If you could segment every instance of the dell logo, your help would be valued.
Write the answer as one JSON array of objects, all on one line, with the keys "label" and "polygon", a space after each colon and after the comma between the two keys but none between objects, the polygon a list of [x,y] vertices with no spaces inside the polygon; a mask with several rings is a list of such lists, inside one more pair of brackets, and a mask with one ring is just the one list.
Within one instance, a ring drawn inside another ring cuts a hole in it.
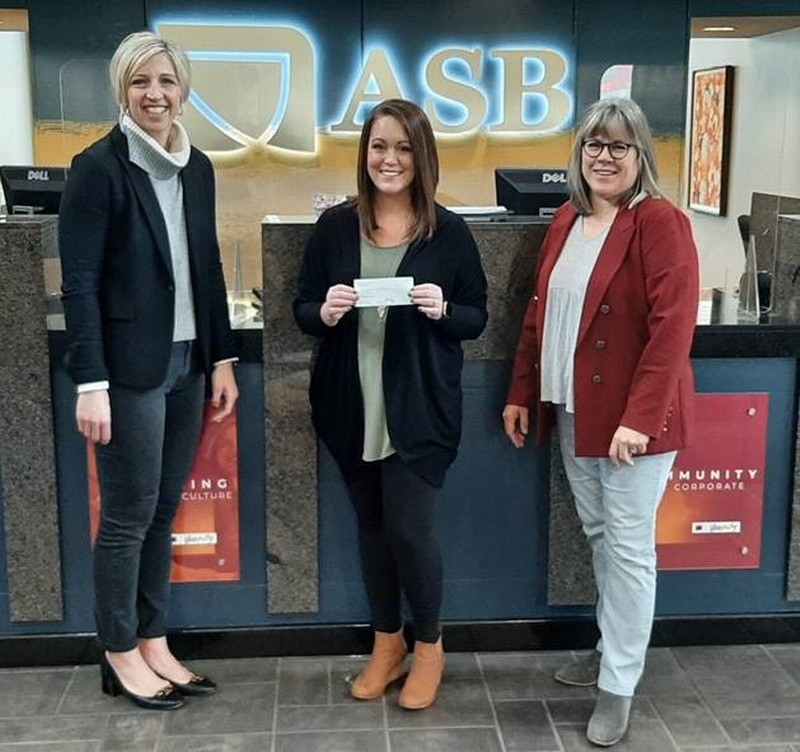
[{"label": "dell logo", "polygon": [[28,181],[49,181],[50,179],[48,170],[44,169],[40,169],[36,170],[28,170],[27,177]]},{"label": "dell logo", "polygon": [[542,178],[542,184],[553,183],[567,183],[567,177],[566,172],[556,172],[554,173],[543,173]]}]

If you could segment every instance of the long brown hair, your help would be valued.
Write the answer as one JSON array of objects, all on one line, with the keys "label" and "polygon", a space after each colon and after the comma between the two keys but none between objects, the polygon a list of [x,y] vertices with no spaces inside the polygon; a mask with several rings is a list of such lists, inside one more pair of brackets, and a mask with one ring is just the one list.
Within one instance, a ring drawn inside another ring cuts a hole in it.
[{"label": "long brown hair", "polygon": [[413,243],[430,237],[436,228],[435,194],[439,178],[439,164],[435,140],[430,122],[422,109],[412,102],[401,99],[389,99],[377,104],[364,123],[361,134],[358,153],[357,180],[358,192],[356,203],[362,231],[370,240],[378,227],[375,212],[377,190],[368,173],[368,155],[370,135],[373,125],[378,118],[389,116],[397,120],[408,135],[414,160],[414,178],[410,187],[411,203],[414,218],[410,231],[409,241]]}]

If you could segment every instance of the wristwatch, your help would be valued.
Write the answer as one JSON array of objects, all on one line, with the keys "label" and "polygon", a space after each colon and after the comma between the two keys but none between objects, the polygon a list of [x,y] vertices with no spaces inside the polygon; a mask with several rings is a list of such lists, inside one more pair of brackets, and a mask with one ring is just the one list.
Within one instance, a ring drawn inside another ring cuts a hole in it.
[{"label": "wristwatch", "polygon": [[442,309],[442,318],[451,318],[451,306],[448,301],[444,301]]}]

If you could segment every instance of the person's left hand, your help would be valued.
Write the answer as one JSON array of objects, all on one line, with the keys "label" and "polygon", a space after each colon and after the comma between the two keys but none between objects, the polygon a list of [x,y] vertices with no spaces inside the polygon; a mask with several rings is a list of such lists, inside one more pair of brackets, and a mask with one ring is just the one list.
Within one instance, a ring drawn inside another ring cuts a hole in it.
[{"label": "person's left hand", "polygon": [[502,414],[505,432],[512,443],[517,449],[523,447],[529,431],[529,407],[507,404],[504,409]]},{"label": "person's left hand", "polygon": [[610,460],[615,467],[619,467],[621,463],[632,465],[634,464],[633,457],[637,455],[641,455],[645,453],[650,439],[648,435],[639,432],[633,429],[620,425],[615,432],[608,453]]},{"label": "person's left hand", "polygon": [[410,292],[410,297],[413,304],[417,306],[419,311],[425,314],[429,319],[438,320],[442,318],[444,309],[443,291],[439,286],[433,283],[425,283],[413,286]]},{"label": "person's left hand", "polygon": [[239,395],[232,362],[226,362],[215,366],[211,374],[212,390],[211,401],[215,412],[211,421],[219,423],[232,412]]}]

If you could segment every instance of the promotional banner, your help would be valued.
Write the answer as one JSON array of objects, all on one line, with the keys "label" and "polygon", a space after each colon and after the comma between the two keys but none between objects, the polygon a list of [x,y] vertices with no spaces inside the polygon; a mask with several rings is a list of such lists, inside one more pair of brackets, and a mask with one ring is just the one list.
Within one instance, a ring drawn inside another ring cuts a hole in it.
[{"label": "promotional banner", "polygon": [[[203,432],[192,470],[182,492],[182,500],[173,527],[173,551],[172,582],[188,582],[238,581],[240,577],[238,464],[236,413],[219,423],[211,422],[212,409],[208,403],[205,410]],[[101,499],[97,475],[94,445],[88,441],[87,453],[88,465],[91,534],[92,542],[96,538],[99,521]]]},{"label": "promotional banner", "polygon": [[768,394],[701,394],[696,397],[696,434],[692,445],[677,456],[658,515],[657,528],[658,569],[663,570],[717,569],[757,569],[760,565],[764,479],[768,410]]}]

